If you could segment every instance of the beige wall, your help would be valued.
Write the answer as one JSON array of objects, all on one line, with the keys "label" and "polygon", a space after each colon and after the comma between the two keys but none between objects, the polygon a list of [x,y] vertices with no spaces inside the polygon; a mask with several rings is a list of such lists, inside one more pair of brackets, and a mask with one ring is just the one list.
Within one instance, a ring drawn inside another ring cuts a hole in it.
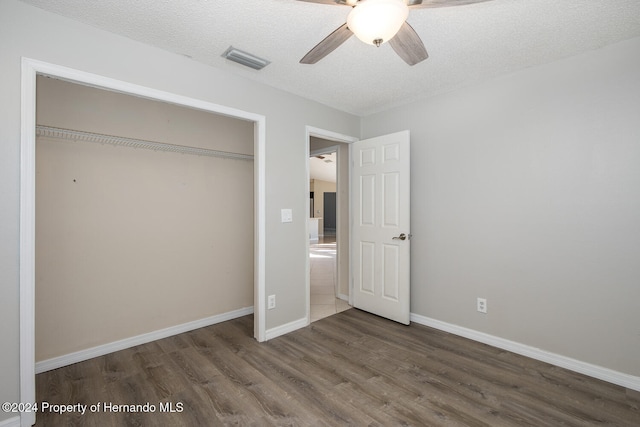
[{"label": "beige wall", "polygon": [[324,192],[336,192],[336,183],[315,179],[310,180],[310,191],[314,191],[314,218],[319,218],[319,234],[322,235],[324,234]]},{"label": "beige wall", "polygon": [[[36,219],[36,362],[58,356],[253,305],[253,162],[181,154],[45,138],[37,138]],[[38,78],[37,118],[38,124],[176,144],[252,154],[253,149],[253,127],[251,123],[47,78]]]}]

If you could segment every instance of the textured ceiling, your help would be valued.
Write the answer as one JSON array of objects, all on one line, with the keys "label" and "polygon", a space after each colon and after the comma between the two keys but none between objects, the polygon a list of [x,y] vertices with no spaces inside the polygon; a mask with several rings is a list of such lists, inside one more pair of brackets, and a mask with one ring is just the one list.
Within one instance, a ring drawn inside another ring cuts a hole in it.
[{"label": "textured ceiling", "polygon": [[335,183],[336,181],[337,169],[337,160],[336,151],[331,153],[326,153],[319,156],[311,156],[309,162],[310,179],[316,179]]},{"label": "textured ceiling", "polygon": [[[37,7],[173,52],[191,57],[196,61],[227,70],[350,113],[365,115],[520,69],[575,55],[619,41],[640,36],[640,0],[494,0],[467,6],[433,9],[411,9],[408,21],[421,37],[430,55],[429,59],[413,67],[406,65],[386,43],[379,48],[362,43],[354,36],[314,66],[297,63],[305,53],[345,21],[350,7],[286,0],[21,0]],[[254,71],[224,59],[220,56],[230,45],[270,60],[271,64],[261,71]]]}]

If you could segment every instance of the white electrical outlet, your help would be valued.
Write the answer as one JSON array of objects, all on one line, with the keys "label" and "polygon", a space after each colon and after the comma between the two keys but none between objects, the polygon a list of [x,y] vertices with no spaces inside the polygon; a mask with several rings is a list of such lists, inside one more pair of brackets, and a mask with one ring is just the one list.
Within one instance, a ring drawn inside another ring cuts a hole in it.
[{"label": "white electrical outlet", "polygon": [[483,313],[487,313],[487,300],[484,298],[477,298],[477,311]]},{"label": "white electrical outlet", "polygon": [[274,295],[270,295],[268,296],[267,307],[269,309],[274,309],[276,306],[276,296]]}]

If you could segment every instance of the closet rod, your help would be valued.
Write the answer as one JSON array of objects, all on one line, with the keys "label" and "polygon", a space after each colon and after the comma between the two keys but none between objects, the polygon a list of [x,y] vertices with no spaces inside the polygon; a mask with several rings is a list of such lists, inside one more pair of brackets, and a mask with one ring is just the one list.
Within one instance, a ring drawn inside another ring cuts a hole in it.
[{"label": "closet rod", "polygon": [[67,129],[38,125],[36,125],[36,135],[42,137],[46,137],[70,140],[79,140],[98,143],[137,148],[150,149],[156,151],[162,151],[205,156],[244,160],[253,160],[254,156],[245,154],[236,153],[200,148],[135,139],[101,134]]}]

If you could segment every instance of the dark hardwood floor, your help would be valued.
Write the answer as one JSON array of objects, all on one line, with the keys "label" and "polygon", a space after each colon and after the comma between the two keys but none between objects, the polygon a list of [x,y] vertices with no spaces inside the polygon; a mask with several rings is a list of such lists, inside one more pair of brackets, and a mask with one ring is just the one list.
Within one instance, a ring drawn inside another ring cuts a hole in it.
[{"label": "dark hardwood floor", "polygon": [[[86,426],[214,426],[218,425],[385,426],[407,425],[420,426],[454,425],[467,426],[574,426],[597,425],[640,426],[640,404],[634,393],[617,386],[492,347],[419,325],[404,326],[352,309],[316,322],[306,328],[261,344],[252,339],[253,318],[248,316],[121,351],[37,375],[37,400],[51,404],[87,404],[86,413],[68,412],[64,414],[37,412],[37,426],[81,425]],[[113,412],[115,405],[145,405],[155,405],[155,412],[131,412],[133,408],[119,407],[124,412]],[[92,404],[100,404],[100,411],[89,412]],[[114,406],[105,411],[105,403]]]}]

